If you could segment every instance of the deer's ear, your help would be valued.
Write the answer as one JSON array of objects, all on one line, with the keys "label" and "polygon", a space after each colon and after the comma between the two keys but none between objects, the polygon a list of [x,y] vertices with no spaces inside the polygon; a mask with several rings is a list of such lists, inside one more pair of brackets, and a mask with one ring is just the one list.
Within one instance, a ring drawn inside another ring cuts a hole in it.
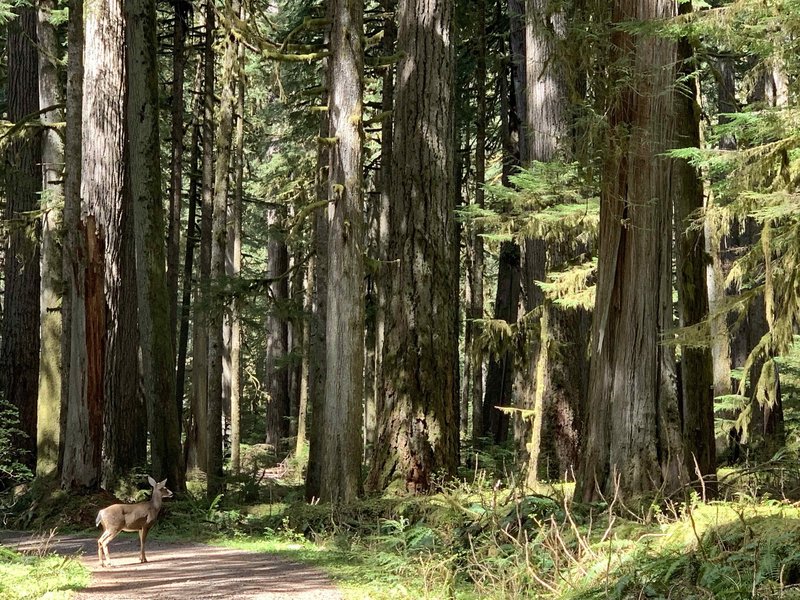
[{"label": "deer's ear", "polygon": [[149,484],[153,487],[156,487],[156,482],[152,477],[148,475],[148,480]]},{"label": "deer's ear", "polygon": [[158,483],[159,488],[162,488],[166,486],[167,480],[168,479],[164,479],[164,480]]}]

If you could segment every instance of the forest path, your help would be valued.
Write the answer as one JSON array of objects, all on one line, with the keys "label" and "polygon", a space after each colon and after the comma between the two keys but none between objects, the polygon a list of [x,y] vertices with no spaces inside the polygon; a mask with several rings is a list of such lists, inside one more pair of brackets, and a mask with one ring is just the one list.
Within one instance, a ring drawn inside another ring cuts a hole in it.
[{"label": "forest path", "polygon": [[[146,545],[147,563],[138,563],[139,547],[138,534],[122,533],[108,547],[114,567],[104,568],[99,566],[97,556],[97,538],[73,535],[56,535],[49,543],[49,549],[64,555],[76,556],[92,573],[90,585],[74,595],[75,600],[188,600],[192,599],[215,600],[277,600],[282,599],[313,600],[341,600],[342,596],[330,579],[317,569],[272,555],[190,543],[149,540]],[[0,531],[0,544],[22,551],[35,551],[43,545],[42,539],[28,533]]]}]

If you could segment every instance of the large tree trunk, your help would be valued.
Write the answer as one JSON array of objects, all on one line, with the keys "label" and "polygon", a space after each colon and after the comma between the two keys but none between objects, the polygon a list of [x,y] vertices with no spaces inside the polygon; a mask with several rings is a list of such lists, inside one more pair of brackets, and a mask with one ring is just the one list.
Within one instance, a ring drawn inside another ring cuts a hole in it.
[{"label": "large tree trunk", "polygon": [[[583,406],[586,389],[588,363],[586,341],[588,313],[581,309],[565,309],[536,293],[541,299],[540,337],[536,345],[535,382],[532,408],[531,435],[529,447],[528,482],[532,486],[540,479],[553,479],[573,476],[577,465]],[[563,9],[554,11],[545,0],[527,0],[526,72],[528,79],[526,125],[529,150],[528,157],[531,161],[548,162],[556,160],[568,153],[568,70],[565,60],[558,50],[558,44],[566,36],[566,16]],[[543,255],[538,257],[539,262],[531,263],[538,275],[547,263],[551,270],[564,268],[582,249],[567,243],[560,244],[550,242],[545,262]],[[525,287],[531,292],[534,287],[529,281]]]},{"label": "large tree trunk", "polygon": [[[118,229],[114,234],[106,236],[106,249],[117,248],[108,254],[119,258],[106,262],[105,288],[107,317],[105,343],[104,382],[106,407],[104,440],[103,485],[104,489],[113,489],[120,478],[136,467],[143,467],[147,460],[148,428],[144,389],[145,382],[142,376],[142,358],[139,354],[139,341],[137,319],[139,300],[138,296],[134,212],[132,192],[130,188],[131,165],[126,147],[124,157],[126,171],[121,205],[115,209],[115,214],[111,219]],[[122,137],[127,138],[125,130]]]},{"label": "large tree trunk", "polygon": [[[88,359],[86,342],[87,334],[85,313],[87,256],[86,238],[80,228],[81,202],[83,58],[84,35],[83,0],[69,0],[67,81],[66,108],[63,269],[65,290],[62,307],[64,333],[62,343],[63,364],[62,383],[62,402],[64,406],[64,445],[61,476],[62,484],[66,488],[95,486],[99,482],[102,435],[102,407],[93,406],[92,401],[103,399],[87,397],[87,379]],[[97,412],[99,418],[89,418]]]},{"label": "large tree trunk", "polygon": [[[128,145],[131,139],[139,143],[142,138],[129,136],[127,117],[129,113],[127,102],[140,91],[132,92],[128,78],[130,71],[129,55],[139,50],[129,40],[134,27],[128,20],[129,5],[124,0],[119,17],[112,6],[112,32],[116,33],[117,22],[122,23],[123,40],[109,38],[100,51],[106,53],[95,75],[97,79],[104,77],[104,70],[122,63],[120,86],[102,90],[100,101],[104,106],[103,112],[92,125],[96,131],[87,130],[85,113],[84,126],[85,135],[83,199],[89,208],[83,211],[96,214],[99,238],[104,240],[105,277],[104,286],[106,309],[103,374],[105,404],[103,461],[103,487],[113,489],[120,478],[136,466],[143,466],[147,458],[147,414],[142,387],[146,384],[144,377],[140,377],[141,362],[137,324],[138,295],[136,258],[134,196],[138,191],[132,182],[143,173],[133,171],[141,168],[140,164],[132,165],[133,154],[141,152],[138,146],[133,153]],[[94,170],[99,168],[109,171],[101,180],[106,191],[88,180],[93,170],[87,170],[87,149],[100,127],[105,138],[92,158]],[[84,105],[92,119],[91,103],[86,100],[94,95],[89,85],[91,45],[88,41],[86,53],[87,85],[84,89]],[[117,159],[123,169],[122,189],[117,190]],[[92,191],[93,197],[86,194],[87,185]],[[109,35],[105,29],[101,35]],[[87,41],[89,35],[87,19]],[[100,153],[105,148],[108,153]]]},{"label": "large tree trunk", "polygon": [[160,147],[159,143],[156,20],[156,0],[127,0],[126,17],[128,28],[128,118],[130,191],[135,225],[138,323],[144,393],[150,439],[152,474],[159,480],[167,478],[176,492],[184,489],[184,468],[181,448],[179,416],[174,399],[174,324],[171,319],[171,307],[174,303],[167,286],[165,267],[164,217],[161,194]]},{"label": "large tree trunk", "polygon": [[[308,392],[310,408],[309,445],[309,457],[305,485],[305,497],[310,501],[320,496],[323,458],[322,453],[322,438],[325,429],[324,418],[324,409],[326,369],[326,348],[328,268],[328,222],[327,211],[320,208],[315,211],[313,225],[312,241],[314,254],[310,268],[311,273],[312,301],[309,329],[309,357]],[[328,196],[328,170],[330,162],[330,146],[320,141],[317,148],[315,182],[315,199],[322,206],[327,206]],[[319,135],[321,141],[329,135],[329,116],[327,110],[320,113]],[[327,90],[328,80],[327,65],[322,70],[322,86]],[[333,3],[328,3],[328,17],[332,18]],[[325,33],[325,43],[329,43],[329,34]]]},{"label": "large tree trunk", "polygon": [[[671,247],[671,214],[668,159],[663,156],[672,137],[673,96],[664,92],[674,86],[675,43],[667,39],[617,30],[613,35],[612,78],[625,82],[610,101],[610,129],[601,196],[600,247],[592,341],[593,347],[585,444],[575,497],[587,501],[618,493],[625,498],[660,490],[669,495],[687,481],[681,430],[673,350],[660,341],[672,324]],[[637,0],[614,0],[612,18],[615,23],[675,17],[675,4],[667,0],[654,0],[643,5]],[[620,68],[634,75],[622,79]]]},{"label": "large tree trunk", "polygon": [[[41,277],[40,312],[40,332],[41,348],[39,364],[37,429],[37,477],[50,478],[57,476],[60,463],[59,457],[63,442],[62,363],[62,324],[61,299],[64,293],[62,276],[61,227],[64,192],[61,178],[64,159],[64,144],[55,129],[49,128],[42,133],[42,235],[40,269]],[[58,74],[56,57],[59,53],[55,28],[51,21],[51,13],[55,6],[54,0],[40,0],[38,4],[37,34],[40,47],[39,58],[39,110],[62,104],[63,99]],[[42,114],[42,122],[49,127],[64,120],[63,108],[57,108]]]},{"label": "large tree trunk", "polygon": [[379,436],[368,484],[378,490],[399,478],[412,492],[429,490],[434,473],[454,474],[458,459],[458,380],[457,339],[458,265],[456,261],[454,210],[454,124],[452,111],[441,109],[453,105],[454,60],[452,38],[453,3],[449,1],[407,0],[398,5],[398,50],[403,57],[399,62],[392,157],[389,258],[389,287],[383,360],[385,407],[380,419]]},{"label": "large tree trunk", "polygon": [[[380,146],[380,169],[376,183],[379,199],[375,217],[376,222],[375,241],[379,266],[374,276],[375,296],[373,358],[373,380],[366,380],[366,385],[372,387],[371,394],[373,401],[370,407],[369,420],[366,427],[367,459],[371,459],[372,449],[377,441],[379,416],[383,410],[383,399],[381,395],[383,374],[382,359],[385,330],[386,293],[388,285],[386,260],[389,231],[389,189],[392,155],[393,118],[395,75],[394,65],[389,65],[383,73],[382,82],[381,109],[383,116],[381,123]],[[382,0],[381,6],[388,16],[384,19],[384,30],[382,44],[383,55],[391,56],[395,50],[397,31],[394,12],[396,4],[395,0]]]},{"label": "large tree trunk", "polygon": [[[17,407],[22,435],[14,437],[15,446],[21,450],[20,460],[33,470],[36,464],[37,418],[37,403],[39,368],[40,288],[40,249],[41,223],[24,214],[38,209],[42,181],[41,162],[41,136],[35,129],[27,129],[24,138],[10,144],[6,153],[5,181],[6,193],[5,218],[10,228],[5,257],[2,338],[0,342],[0,395]],[[23,6],[15,9],[16,18],[8,25],[8,120],[13,123],[21,121],[38,111],[37,11],[33,8]]]},{"label": "large tree trunk", "polygon": [[363,254],[364,235],[362,185],[362,107],[363,51],[361,42],[363,35],[363,4],[361,0],[336,0],[330,45],[331,55],[329,66],[329,103],[330,137],[337,139],[330,154],[328,209],[329,228],[328,245],[328,308],[337,318],[328,320],[326,332],[326,379],[324,413],[325,430],[322,439],[322,458],[320,497],[323,501],[346,503],[358,498],[361,488],[362,433],[362,409],[364,357]]},{"label": "large tree trunk", "polygon": [[578,466],[580,446],[580,434],[582,430],[588,381],[589,359],[586,343],[591,323],[591,313],[583,308],[568,309],[557,306],[550,300],[545,300],[540,321],[541,333],[537,372],[536,393],[527,478],[528,485],[532,487],[539,481],[573,479]]},{"label": "large tree trunk", "polygon": [[[227,30],[220,82],[221,88],[221,99],[218,112],[217,153],[215,165],[211,261],[211,279],[218,288],[225,273],[228,202],[228,177],[230,168],[236,88],[235,70],[237,66],[238,44],[232,32]],[[209,318],[208,421],[207,497],[212,500],[223,491],[222,404],[222,365],[224,350],[222,310],[213,310]],[[238,0],[227,0],[224,9],[227,27],[238,16],[239,10]]]},{"label": "large tree trunk", "polygon": [[[685,327],[699,324],[708,317],[708,295],[706,281],[705,235],[691,224],[704,202],[703,186],[697,169],[686,160],[676,159],[672,166],[672,192],[676,233],[676,267],[680,326]],[[681,348],[681,387],[683,428],[686,445],[687,470],[701,478],[713,480],[716,474],[716,454],[714,416],[714,386],[712,355],[710,347],[693,347],[684,343]],[[675,86],[675,146],[679,148],[700,147],[700,109],[697,99],[699,93],[697,77],[693,75],[695,67],[691,45],[686,38],[678,43],[679,75],[680,82]],[[687,4],[678,9],[681,13],[691,11],[691,6]],[[713,482],[703,488],[713,492]]]},{"label": "large tree trunk", "polygon": [[[72,297],[83,301],[82,306],[73,306],[73,332],[85,335],[73,341],[73,346],[86,344],[79,352],[71,352],[71,371],[68,430],[76,429],[65,451],[64,483],[69,486],[95,486],[99,483],[101,448],[110,468],[104,475],[107,482],[140,457],[133,443],[139,423],[135,408],[137,372],[135,341],[128,336],[126,314],[121,312],[120,299],[127,292],[126,305],[136,305],[129,300],[134,289],[123,289],[132,263],[126,263],[125,229],[124,223],[131,220],[125,212],[125,92],[126,80],[124,16],[121,2],[113,0],[95,7],[85,15],[84,81],[83,94],[81,207],[77,228],[85,249],[85,269],[75,280],[83,280],[85,295],[81,298],[80,291]],[[114,368],[125,369],[114,378]],[[78,257],[77,268],[84,267]],[[128,389],[120,389],[123,382]]]}]

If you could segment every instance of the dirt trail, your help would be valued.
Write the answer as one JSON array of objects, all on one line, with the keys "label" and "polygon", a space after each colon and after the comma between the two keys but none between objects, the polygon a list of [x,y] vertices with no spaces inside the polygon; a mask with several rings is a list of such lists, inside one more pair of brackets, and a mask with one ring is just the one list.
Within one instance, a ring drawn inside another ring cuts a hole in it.
[{"label": "dirt trail", "polygon": [[[123,534],[110,543],[109,550],[114,566],[110,568],[101,568],[98,563],[96,538],[67,535],[58,535],[50,543],[51,548],[61,554],[76,555],[92,573],[91,585],[75,595],[75,600],[187,600],[191,599],[216,600],[275,600],[282,599],[313,600],[342,600],[342,596],[325,574],[314,568],[271,555],[189,543],[177,543],[148,540],[146,547],[148,563],[138,563],[139,543],[137,534]],[[28,533],[0,532],[0,544],[21,550],[38,548],[42,542]]]}]

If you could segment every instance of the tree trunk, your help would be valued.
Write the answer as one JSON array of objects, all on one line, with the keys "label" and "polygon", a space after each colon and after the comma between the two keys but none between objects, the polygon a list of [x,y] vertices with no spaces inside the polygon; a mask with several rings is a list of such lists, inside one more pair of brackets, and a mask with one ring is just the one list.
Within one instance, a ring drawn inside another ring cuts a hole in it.
[{"label": "tree trunk", "polygon": [[[310,326],[309,319],[305,318],[302,322],[303,329],[302,333],[300,381],[299,383],[300,391],[298,414],[297,434],[295,452],[295,456],[302,456],[308,443],[308,436],[309,388],[310,358],[309,346]],[[312,295],[313,257],[304,270],[304,284],[303,311],[304,315],[311,315],[313,299]]]},{"label": "tree trunk", "polygon": [[130,174],[130,189],[135,227],[138,321],[145,403],[150,435],[151,471],[157,480],[168,479],[176,492],[184,488],[184,468],[181,448],[179,416],[174,399],[174,322],[170,316],[174,302],[167,285],[165,266],[164,218],[161,194],[160,147],[159,143],[156,14],[155,0],[127,0],[126,17],[128,28],[128,123]]},{"label": "tree trunk", "polygon": [[[92,157],[94,168],[108,169],[106,194],[98,187],[93,190],[88,212],[97,214],[98,232],[105,242],[105,277],[104,286],[106,309],[103,385],[105,402],[103,465],[103,488],[113,489],[120,478],[136,466],[144,466],[147,459],[147,409],[143,387],[152,383],[139,371],[144,369],[147,357],[139,355],[139,339],[137,327],[137,315],[140,299],[138,295],[134,195],[138,195],[141,187],[137,178],[147,176],[140,172],[141,130],[132,135],[127,119],[137,94],[144,94],[144,89],[131,90],[130,65],[136,62],[142,49],[134,44],[136,26],[129,20],[131,5],[123,0],[119,17],[112,8],[113,28],[118,20],[122,25],[123,40],[109,39],[104,51],[112,55],[99,65],[95,78],[101,78],[106,68],[121,64],[121,86],[103,90],[106,113],[92,125],[98,128],[105,127],[106,145],[113,146],[107,154],[98,153]],[[90,104],[85,100],[92,97],[87,75],[91,71],[87,41],[86,61],[87,85],[84,89],[84,105],[91,113]],[[115,168],[118,157],[123,168],[122,188],[118,191]],[[84,161],[83,201],[87,203],[86,189],[88,174],[85,150]],[[84,131],[88,146],[90,138],[84,114]],[[132,140],[135,144],[132,152],[129,144]],[[152,145],[146,151],[152,153]],[[160,199],[160,189],[156,196]]]},{"label": "tree trunk", "polygon": [[202,175],[201,198],[199,273],[199,283],[195,302],[192,343],[193,354],[192,369],[192,416],[194,429],[191,433],[195,451],[190,453],[190,458],[197,460],[195,466],[202,471],[207,471],[208,439],[208,383],[209,379],[208,356],[209,341],[208,314],[210,299],[211,238],[214,185],[214,54],[215,8],[212,1],[208,0],[205,8],[206,27],[204,42],[204,73],[202,147]]},{"label": "tree trunk", "polygon": [[[62,274],[61,230],[63,197],[62,166],[64,159],[64,145],[57,132],[50,127],[42,132],[42,234],[40,267],[41,279],[40,308],[40,337],[41,349],[39,363],[37,429],[37,453],[36,476],[51,479],[58,475],[60,451],[63,445],[62,360],[62,326],[61,299],[64,294]],[[61,104],[63,100],[58,74],[56,57],[59,53],[55,28],[51,22],[51,14],[55,6],[54,0],[40,0],[38,4],[37,34],[39,46],[39,110]],[[42,114],[42,123],[49,127],[64,120],[64,109],[58,108]]]},{"label": "tree trunk", "polygon": [[[534,161],[549,162],[557,158],[559,140],[566,136],[565,104],[567,99],[565,74],[555,51],[556,38],[565,36],[565,24],[563,11],[553,12],[546,0],[525,0],[525,66],[526,88],[523,127],[525,144],[520,147],[522,165],[530,167]],[[543,332],[541,337],[526,340],[529,362],[526,376],[521,378],[520,401],[522,409],[535,409],[534,420],[530,421],[516,417],[515,428],[517,445],[520,449],[524,440],[539,440],[544,412],[541,402],[545,397],[545,391],[539,388],[542,364],[540,354],[547,351],[542,346],[543,340],[547,340],[547,334]],[[543,304],[544,298],[536,282],[545,280],[547,266],[547,248],[543,239],[529,238],[524,241],[522,280],[525,310],[529,313]],[[498,418],[502,429],[494,434],[498,441],[504,440],[506,427],[503,423],[505,414]],[[538,448],[526,448],[531,454],[529,462],[536,466]],[[533,467],[529,471],[532,475],[538,468]]]},{"label": "tree trunk", "polygon": [[[76,454],[65,461],[65,483],[70,486],[80,485],[95,486],[99,482],[101,447],[111,469],[103,474],[106,484],[139,457],[133,445],[134,433],[138,420],[135,409],[137,372],[135,342],[125,335],[126,313],[121,313],[120,299],[123,291],[127,293],[128,305],[132,289],[123,289],[127,269],[124,222],[131,220],[125,212],[125,92],[126,80],[124,14],[120,0],[113,0],[85,13],[84,73],[82,131],[83,135],[82,158],[81,206],[78,227],[86,252],[83,306],[73,308],[73,333],[76,325],[85,331],[85,337],[72,340],[74,345],[85,339],[85,362],[73,351],[72,367],[76,381],[70,383],[79,395],[75,400],[70,389],[70,411],[75,407],[74,420],[68,417],[68,431],[75,426],[83,433],[84,442],[71,445],[69,451]],[[127,370],[114,380],[112,368],[119,366]],[[67,461],[79,468],[84,464],[86,471],[66,470]],[[117,389],[123,379],[127,385],[126,391]],[[122,363],[123,352],[127,352],[127,362]]]},{"label": "tree trunk", "polygon": [[[588,314],[584,309],[564,309],[535,290],[541,304],[540,335],[536,348],[535,377],[528,469],[528,484],[534,486],[539,479],[573,478],[577,465],[583,406],[587,384],[588,357],[585,344]],[[527,0],[526,72],[528,77],[526,129],[529,146],[528,155],[531,161],[551,162],[565,155],[570,148],[566,141],[569,134],[568,91],[567,78],[569,70],[558,50],[558,43],[566,37],[566,16],[563,9],[553,12],[545,0]],[[562,268],[583,250],[568,243],[550,242],[546,260],[542,252],[537,258],[534,277],[538,277],[546,263],[553,270]],[[529,282],[526,286],[530,293],[534,292],[534,285]]]},{"label": "tree trunk", "polygon": [[[387,249],[389,233],[389,184],[391,176],[393,121],[395,74],[394,65],[389,65],[384,72],[382,79],[381,110],[384,116],[381,122],[380,147],[380,169],[376,186],[379,192],[379,199],[376,218],[377,223],[376,232],[377,257],[380,265],[374,277],[376,305],[374,319],[374,378],[365,384],[372,387],[373,405],[373,420],[367,433],[368,453],[367,460],[371,459],[372,449],[377,441],[379,416],[383,411],[383,399],[381,395],[383,374],[382,361],[383,347],[385,335],[385,320],[387,280]],[[382,44],[383,55],[390,56],[395,52],[397,29],[394,12],[396,5],[395,0],[382,0],[381,6],[388,16],[384,19],[384,34]]]},{"label": "tree trunk", "polygon": [[451,1],[409,0],[398,7],[398,50],[402,55],[398,70],[390,197],[389,284],[383,361],[385,406],[379,426],[379,438],[368,482],[371,489],[380,489],[399,478],[412,492],[429,490],[434,473],[453,474],[458,461],[458,373],[457,342],[458,269],[455,236],[454,124],[452,111],[441,109],[453,105],[454,57],[451,39],[453,10]]},{"label": "tree trunk", "polygon": [[[313,226],[313,264],[310,268],[312,273],[312,307],[309,326],[309,387],[308,391],[310,407],[309,456],[305,485],[305,496],[310,501],[320,497],[323,458],[322,453],[322,438],[325,429],[324,418],[324,410],[326,367],[326,346],[325,342],[327,313],[328,263],[328,222],[327,208],[315,210]],[[317,147],[315,182],[315,194],[317,202],[326,206],[328,198],[328,170],[330,162],[330,147],[322,141],[329,133],[329,116],[327,110],[320,113],[319,132],[319,141]],[[327,66],[322,66],[322,86],[327,90],[328,78]],[[332,20],[333,3],[328,3],[328,17]],[[325,44],[329,43],[330,37],[327,31],[324,38]]]},{"label": "tree trunk", "polygon": [[[304,259],[302,244],[295,244],[289,248],[291,258],[289,267],[291,272],[288,283],[289,291],[288,316],[288,346],[289,350],[288,381],[289,409],[288,437],[297,439],[300,404],[302,369],[302,361],[300,357],[302,353],[305,317],[303,313],[304,293],[304,270],[301,266]],[[301,196],[305,201],[305,194],[301,192]],[[286,453],[290,452],[288,447]]]},{"label": "tree trunk", "polygon": [[359,0],[336,0],[330,45],[331,55],[329,63],[329,101],[330,137],[337,139],[330,153],[328,208],[329,231],[328,242],[328,308],[337,318],[328,320],[326,331],[326,379],[324,413],[325,430],[322,439],[322,458],[320,499],[342,505],[357,498],[361,489],[362,432],[362,408],[364,357],[363,255],[364,233],[362,189],[362,138],[363,24],[363,3]]},{"label": "tree trunk", "polygon": [[[522,88],[517,79],[524,71],[524,31],[520,22],[521,13],[512,12],[522,9],[515,0],[510,0],[509,5],[511,61],[504,63],[500,76],[500,116],[503,157],[501,181],[505,187],[510,187],[509,177],[519,165],[519,147],[514,138],[521,139],[516,108],[521,101],[524,107],[524,97],[516,92]],[[473,404],[472,437],[474,441],[486,435],[489,430],[492,406],[512,406],[512,388],[515,375],[513,351],[507,350],[499,356],[491,356],[488,361],[484,397]],[[517,242],[503,242],[500,246],[494,318],[513,323],[517,322],[521,285],[521,252]],[[502,27],[500,15],[497,16],[498,27]],[[502,12],[499,3],[496,11]]]},{"label": "tree trunk", "polygon": [[288,280],[287,273],[289,265],[288,250],[284,239],[285,207],[272,205],[267,210],[267,225],[269,232],[269,240],[267,246],[267,277],[270,282],[270,294],[271,304],[265,322],[267,343],[265,362],[265,376],[267,395],[265,442],[277,458],[281,449],[281,440],[288,435],[288,418],[290,410],[289,384],[287,359],[288,345],[288,322],[285,316],[285,306],[288,300]]},{"label": "tree trunk", "polygon": [[[62,340],[63,370],[62,377],[62,402],[64,406],[64,444],[61,475],[62,486],[68,489],[79,487],[94,487],[100,480],[100,450],[102,442],[102,407],[93,406],[92,401],[103,399],[87,397],[88,361],[85,309],[87,274],[87,251],[85,235],[81,230],[82,112],[84,24],[82,0],[69,0],[67,86],[66,105],[63,268],[65,291],[62,306],[64,336]],[[89,418],[96,412],[101,418]]]},{"label": "tree trunk", "polygon": [[[715,396],[732,394],[731,369],[731,348],[726,317],[723,313],[726,294],[725,274],[727,260],[723,257],[727,252],[723,245],[723,239],[716,226],[704,219],[704,235],[709,262],[706,274],[706,283],[708,292],[710,316],[711,348],[713,365],[714,391]],[[717,88],[719,123],[724,124],[730,120],[724,115],[737,112],[738,106],[735,97],[735,67],[732,59],[722,58],[716,65],[720,73]],[[732,150],[736,148],[736,140],[731,136],[725,136],[719,140],[719,149]],[[710,195],[707,208],[711,208],[712,197]]]},{"label": "tree trunk", "polygon": [[[484,395],[483,372],[483,355],[467,345],[467,340],[473,339],[476,333],[475,320],[484,318],[484,244],[480,228],[472,227],[469,239],[469,286],[469,300],[468,317],[466,322],[465,343],[467,354],[465,358],[471,378],[469,396],[463,399],[465,406],[462,416],[462,435],[467,436],[466,418],[472,408],[480,405]],[[485,206],[485,180],[487,121],[487,99],[486,92],[487,64],[486,0],[479,0],[477,11],[478,26],[477,24],[478,48],[476,63],[476,86],[477,90],[475,168],[475,203],[481,210]]]},{"label": "tree trunk", "polygon": [[185,78],[186,56],[186,39],[192,5],[184,0],[174,0],[175,13],[173,31],[171,104],[171,146],[169,208],[169,218],[167,242],[167,283],[169,303],[169,321],[173,351],[177,350],[178,312],[178,300],[180,240],[183,182],[184,126],[184,95],[183,90]]},{"label": "tree trunk", "polygon": [[[214,178],[213,214],[211,260],[211,279],[215,288],[220,289],[225,272],[228,202],[228,177],[230,168],[234,113],[236,98],[236,79],[235,74],[238,56],[238,43],[232,32],[228,30],[226,35],[221,74],[221,99],[218,112],[217,149]],[[209,499],[213,499],[224,490],[223,478],[222,417],[222,365],[224,350],[222,310],[212,310],[209,317],[208,422],[207,494]],[[224,7],[226,25],[230,24],[239,12],[239,0],[228,0]],[[212,305],[221,303],[212,295]]]},{"label": "tree trunk", "polygon": [[[40,284],[40,251],[41,223],[24,214],[38,209],[42,181],[41,160],[41,136],[36,129],[27,128],[25,136],[9,145],[5,158],[6,205],[5,218],[9,228],[8,243],[5,255],[2,338],[0,342],[0,394],[18,409],[21,435],[14,437],[14,445],[21,450],[20,460],[33,470],[36,466],[37,418],[37,398],[39,382]],[[22,6],[14,10],[16,18],[8,24],[7,50],[8,54],[8,120],[15,124],[39,110],[37,38],[37,12],[35,8]]]},{"label": "tree trunk", "polygon": [[[673,103],[671,94],[663,93],[674,85],[675,43],[667,39],[617,30],[612,36],[611,79],[625,82],[610,100],[610,132],[601,193],[600,246],[592,340],[592,359],[585,444],[575,497],[587,501],[619,494],[625,499],[655,491],[671,494],[687,481],[681,431],[673,350],[660,341],[672,324],[671,247],[671,214],[668,159],[663,156],[672,137]],[[664,0],[655,0],[644,6],[636,0],[614,0],[612,22],[674,18],[675,4]],[[620,77],[634,68],[633,77]]]},{"label": "tree trunk", "polygon": [[580,442],[588,383],[589,359],[586,344],[591,321],[591,313],[583,308],[568,309],[557,306],[550,300],[545,300],[542,308],[540,348],[537,371],[536,394],[529,451],[527,484],[533,488],[539,481],[572,480],[578,467]]},{"label": "tree trunk", "polygon": [[511,96],[513,103],[509,112],[509,131],[517,135],[516,156],[517,164],[525,162],[523,155],[527,149],[527,133],[521,123],[525,117],[527,100],[525,92],[527,83],[526,74],[526,23],[524,0],[507,0],[509,24],[509,42],[511,81]]},{"label": "tree trunk", "polygon": [[[179,415],[183,415],[183,409],[187,362],[191,299],[194,288],[193,279],[195,250],[199,236],[196,218],[199,202],[200,180],[199,182],[201,113],[204,100],[203,85],[203,60],[199,59],[197,67],[197,73],[195,81],[195,107],[190,141],[189,180],[188,199],[189,203],[186,227],[186,235],[182,298],[181,302],[176,371],[176,389],[175,400]],[[187,470],[198,465],[197,450],[197,429],[194,418],[194,403],[189,413],[189,421],[186,427],[186,439],[184,447],[184,460]],[[192,393],[193,404],[195,397]]]},{"label": "tree trunk", "polygon": [[[119,479],[136,467],[144,467],[147,460],[148,434],[148,418],[145,396],[142,358],[139,354],[139,338],[137,329],[138,297],[134,211],[132,190],[130,186],[131,168],[127,146],[124,150],[125,172],[121,206],[117,207],[111,220],[117,228],[115,232],[106,236],[106,249],[114,248],[109,255],[119,257],[113,261],[106,260],[105,290],[106,298],[106,324],[104,378],[106,405],[104,442],[103,485],[104,489],[114,489]],[[127,142],[126,120],[123,120],[123,138]]]},{"label": "tree trunk", "polygon": [[[672,167],[672,192],[676,233],[676,260],[679,318],[681,327],[697,325],[708,317],[708,294],[706,284],[705,236],[702,231],[691,226],[704,201],[703,185],[698,170],[686,160],[674,159]],[[681,348],[681,390],[684,438],[686,443],[687,468],[689,473],[710,481],[702,488],[713,492],[716,469],[716,453],[714,415],[714,386],[712,353],[709,347],[693,347],[684,343]],[[674,98],[675,140],[674,144],[677,148],[700,147],[700,107],[697,101],[699,93],[698,81],[694,73],[695,65],[690,42],[684,38],[678,43],[679,81],[675,86]],[[691,12],[691,4],[680,5],[679,13]]]},{"label": "tree trunk", "polygon": [[[235,154],[234,186],[233,195],[229,206],[227,244],[226,274],[232,278],[240,277],[242,258],[241,246],[242,236],[242,219],[244,168],[244,132],[245,104],[244,47],[239,43],[238,52],[239,75],[237,79],[237,116],[234,140]],[[230,424],[231,470],[234,475],[240,472],[240,456],[241,430],[240,426],[241,386],[240,382],[241,364],[240,298],[234,297],[230,304],[230,314],[227,318],[229,335],[226,345],[228,351],[226,363],[227,367],[228,393],[230,408]],[[245,12],[243,6],[240,10],[240,17],[245,19]]]},{"label": "tree trunk", "polygon": [[[746,431],[741,440],[747,443],[750,460],[765,461],[771,459],[786,443],[779,373],[774,361],[774,355],[756,357],[748,370],[745,362],[744,376],[748,381],[746,393],[750,398],[750,416]],[[759,295],[748,308],[745,335],[747,354],[751,353],[763,336],[772,330],[773,310],[769,296],[766,292]],[[763,76],[763,95],[761,88],[757,92],[770,108],[784,108],[788,106],[788,93],[789,85],[788,74],[778,64],[768,67]],[[773,224],[769,219],[762,224],[759,232],[750,238],[756,244],[760,243],[766,260],[770,260],[771,246],[770,237]],[[748,218],[747,229],[752,220]]]},{"label": "tree trunk", "polygon": [[[511,405],[511,395],[514,376],[514,352],[507,348],[499,356],[491,355],[488,366],[485,392],[480,419],[473,420],[484,424],[483,429],[473,430],[473,438],[485,436],[487,432],[493,432],[498,426],[497,421],[502,414],[494,407],[502,406],[507,407]],[[521,289],[520,281],[521,273],[520,247],[515,242],[503,242],[500,248],[494,318],[511,324],[516,323]]]}]

